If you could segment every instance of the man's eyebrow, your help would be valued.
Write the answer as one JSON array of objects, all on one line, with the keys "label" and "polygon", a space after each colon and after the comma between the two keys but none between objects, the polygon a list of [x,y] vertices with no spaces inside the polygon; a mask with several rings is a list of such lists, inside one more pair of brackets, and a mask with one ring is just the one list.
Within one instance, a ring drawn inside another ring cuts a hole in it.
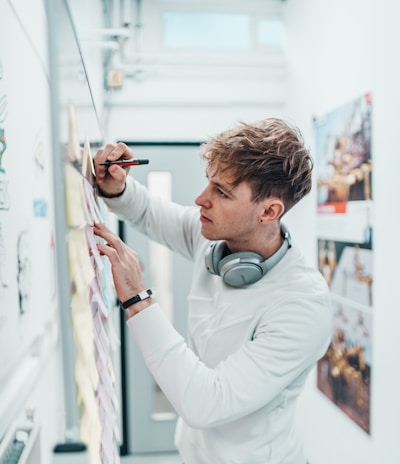
[{"label": "man's eyebrow", "polygon": [[231,194],[234,188],[235,187],[229,188],[227,187],[229,186],[220,183],[220,182],[213,181],[212,179],[209,179],[210,182],[218,188],[222,190],[227,193]]}]

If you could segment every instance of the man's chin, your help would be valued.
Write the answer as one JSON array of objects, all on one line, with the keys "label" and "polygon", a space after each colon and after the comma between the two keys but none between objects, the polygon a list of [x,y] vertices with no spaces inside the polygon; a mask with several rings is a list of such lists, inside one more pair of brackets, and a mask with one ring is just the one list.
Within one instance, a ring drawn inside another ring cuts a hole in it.
[{"label": "man's chin", "polygon": [[219,236],[217,236],[215,235],[202,233],[203,237],[208,240],[210,241],[214,241],[225,240]]},{"label": "man's chin", "polygon": [[217,240],[213,234],[206,230],[204,230],[204,227],[202,227],[201,232],[202,235],[205,239],[210,240]]}]

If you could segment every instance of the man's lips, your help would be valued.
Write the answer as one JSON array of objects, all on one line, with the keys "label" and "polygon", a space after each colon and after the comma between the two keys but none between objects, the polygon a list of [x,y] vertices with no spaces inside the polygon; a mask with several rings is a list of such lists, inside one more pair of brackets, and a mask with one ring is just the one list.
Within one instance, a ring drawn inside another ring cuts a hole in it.
[{"label": "man's lips", "polygon": [[212,221],[208,218],[202,214],[200,214],[200,222],[205,223],[211,223]]}]

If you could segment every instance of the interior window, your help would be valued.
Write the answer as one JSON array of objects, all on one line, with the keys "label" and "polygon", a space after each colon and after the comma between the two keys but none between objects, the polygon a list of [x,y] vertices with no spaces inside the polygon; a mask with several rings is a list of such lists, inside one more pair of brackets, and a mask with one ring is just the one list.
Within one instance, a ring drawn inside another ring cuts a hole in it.
[{"label": "interior window", "polygon": [[278,46],[283,43],[284,35],[283,25],[281,20],[275,19],[270,20],[259,20],[257,24],[257,39],[259,45]]},{"label": "interior window", "polygon": [[226,49],[245,50],[250,48],[251,44],[251,19],[249,15],[243,14],[210,13],[202,12],[185,12],[169,11],[163,13],[164,41],[164,46],[168,48],[201,49]]}]

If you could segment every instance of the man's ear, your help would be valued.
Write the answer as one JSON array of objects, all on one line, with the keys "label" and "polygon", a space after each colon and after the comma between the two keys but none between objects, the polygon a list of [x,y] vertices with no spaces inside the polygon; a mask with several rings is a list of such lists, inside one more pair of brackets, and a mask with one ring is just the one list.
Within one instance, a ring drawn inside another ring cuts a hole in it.
[{"label": "man's ear", "polygon": [[283,215],[285,211],[285,207],[283,201],[277,198],[268,198],[263,204],[263,208],[261,214],[259,218],[260,222],[270,223],[275,221],[280,219],[279,218]]}]

